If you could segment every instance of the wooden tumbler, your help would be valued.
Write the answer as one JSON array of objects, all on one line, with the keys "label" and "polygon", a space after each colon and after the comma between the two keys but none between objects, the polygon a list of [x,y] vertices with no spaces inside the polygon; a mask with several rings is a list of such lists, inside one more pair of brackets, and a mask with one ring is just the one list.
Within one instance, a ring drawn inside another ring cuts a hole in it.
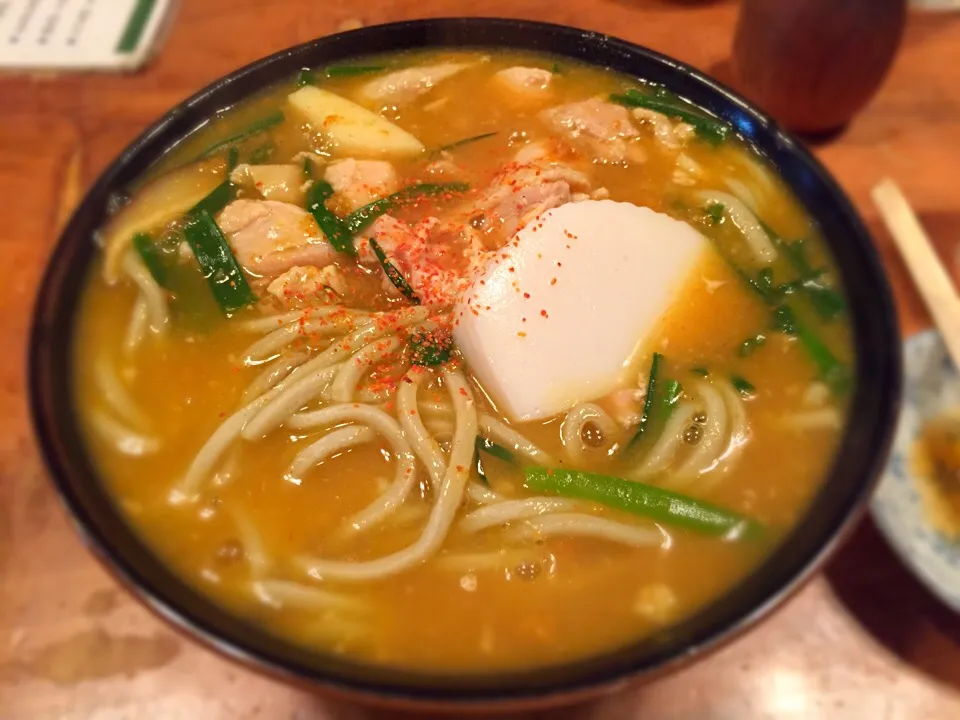
[{"label": "wooden tumbler", "polygon": [[891,65],[901,40],[906,16],[906,0],[743,0],[735,36],[732,65],[742,91],[780,122],[793,130],[804,133],[822,133],[840,128],[871,99]]}]

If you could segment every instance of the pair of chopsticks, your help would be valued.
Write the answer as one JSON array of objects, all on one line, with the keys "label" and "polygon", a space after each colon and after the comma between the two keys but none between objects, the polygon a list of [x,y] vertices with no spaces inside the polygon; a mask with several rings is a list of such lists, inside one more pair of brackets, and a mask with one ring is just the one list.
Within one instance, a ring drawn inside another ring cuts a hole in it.
[{"label": "pair of chopsticks", "polygon": [[872,189],[871,196],[907,267],[919,292],[940,332],[954,365],[960,369],[960,299],[947,272],[932,246],[930,240],[904,195],[893,180],[885,179]]}]

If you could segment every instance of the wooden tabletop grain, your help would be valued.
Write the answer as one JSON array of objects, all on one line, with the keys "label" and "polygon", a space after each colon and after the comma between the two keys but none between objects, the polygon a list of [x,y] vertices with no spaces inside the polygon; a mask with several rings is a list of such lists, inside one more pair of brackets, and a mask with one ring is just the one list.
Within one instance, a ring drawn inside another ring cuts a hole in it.
[{"label": "wooden tabletop grain", "polygon": [[[42,266],[67,213],[108,161],[158,115],[216,77],[268,53],[360,21],[365,24],[428,16],[480,14],[549,20],[622,36],[725,77],[737,3],[654,0],[365,0],[184,0],[159,57],[136,75],[0,76],[0,621],[0,716],[1,720],[163,718],[217,720],[230,718],[306,719],[389,718],[392,714],[327,701],[256,676],[175,635],[118,587],[84,550],[49,486],[29,427],[24,393],[24,346],[31,306]],[[530,716],[543,719],[650,718],[657,720],[850,719],[946,719],[960,717],[960,620],[910,578],[867,519],[823,573],[764,624],[712,656],[661,681],[588,705]],[[894,285],[905,333],[930,324],[868,197],[869,188],[885,174],[900,182],[942,252],[951,262],[960,232],[960,15],[911,15],[902,51],[878,96],[843,132],[815,149],[848,192],[873,230]]]}]

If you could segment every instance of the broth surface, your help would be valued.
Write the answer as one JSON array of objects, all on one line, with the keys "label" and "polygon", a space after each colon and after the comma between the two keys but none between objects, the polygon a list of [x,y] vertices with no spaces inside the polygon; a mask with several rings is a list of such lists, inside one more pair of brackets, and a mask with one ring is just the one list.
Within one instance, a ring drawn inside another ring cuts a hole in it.
[{"label": "broth surface", "polygon": [[[640,349],[628,374],[642,391],[654,352],[662,353],[661,378],[678,380],[686,394],[701,383],[714,387],[736,381],[750,429],[733,462],[680,483],[663,472],[649,481],[747,517],[764,527],[756,538],[717,537],[660,522],[670,542],[638,548],[595,537],[518,535],[522,520],[468,534],[455,521],[439,550],[417,566],[384,578],[362,582],[316,581],[295,562],[305,555],[361,562],[393,553],[417,541],[436,499],[418,458],[416,488],[390,517],[359,534],[344,533],[342,522],[375,501],[394,478],[396,454],[383,436],[336,454],[292,483],[288,469],[299,452],[329,431],[281,427],[259,440],[234,442],[193,502],[170,503],[170,494],[214,430],[244,405],[243,392],[263,368],[243,364],[247,348],[264,334],[242,330],[239,323],[281,311],[252,278],[260,303],[224,318],[199,279],[187,282],[170,295],[170,326],[130,349],[125,346],[139,290],[125,278],[111,286],[94,267],[80,312],[75,357],[77,403],[95,464],[129,521],[176,571],[223,606],[298,643],[382,665],[439,671],[490,671],[558,663],[613,649],[677,622],[721,595],[754,568],[802,516],[831,462],[846,415],[846,394],[831,392],[797,336],[773,327],[770,310],[731,267],[744,267],[763,283],[735,222],[706,219],[694,193],[707,189],[747,193],[764,223],[788,241],[803,239],[806,261],[827,286],[837,287],[835,268],[808,216],[761,158],[732,134],[718,146],[692,137],[676,152],[659,144],[652,126],[637,121],[636,158],[604,163],[578,140],[569,141],[565,164],[588,175],[594,188],[607,188],[611,199],[643,206],[690,223],[719,247],[705,259]],[[495,51],[399,54],[355,63],[403,68],[464,61],[470,65],[410,102],[368,106],[419,139],[428,150],[408,159],[389,156],[403,187],[432,180],[425,169],[432,159],[449,159],[472,189],[495,183],[499,169],[525,145],[559,138],[539,116],[547,108],[646,86],[622,75],[546,56]],[[226,112],[177,146],[144,179],[144,184],[192,161],[206,147],[283,107],[285,121],[239,143],[240,161],[288,162],[301,151],[314,154],[321,163],[344,155],[324,142],[322,130],[291,119],[286,97],[297,88],[293,79]],[[582,463],[571,463],[561,439],[563,416],[523,423],[509,422],[478,386],[472,385],[477,409],[501,419],[565,466],[624,478],[633,465],[623,452],[595,453]],[[824,321],[800,289],[782,299],[842,364],[853,363],[848,323],[844,315]],[[350,281],[349,306],[388,313],[404,306],[404,299],[385,291],[378,275],[342,267]],[[125,444],[102,427],[112,408],[102,375],[111,373],[140,415],[112,420],[128,424],[148,446]],[[492,79],[495,72],[517,66],[553,71],[548,95],[532,98],[509,92]],[[519,468],[496,457],[480,455],[490,488],[504,499],[531,497]],[[276,601],[255,590],[263,576],[334,594],[336,602]],[[376,73],[317,80],[321,88],[354,100]],[[427,426],[441,424],[427,416],[422,404],[449,400],[438,371],[431,368],[418,396]],[[439,199],[404,207],[395,216],[412,224],[457,203]],[[652,527],[651,520],[587,502],[591,515],[638,527]],[[314,358],[332,339],[304,333],[279,354],[305,352]],[[782,247],[772,273],[775,284],[794,278]],[[677,176],[679,153],[697,170],[694,177]],[[433,149],[489,133],[494,134],[436,155]],[[375,368],[386,378],[407,371],[398,355],[395,369]],[[464,499],[458,519],[477,507]],[[596,402],[613,415],[611,397]],[[640,450],[649,450],[656,437],[644,437]],[[620,449],[634,431],[626,427]]]}]

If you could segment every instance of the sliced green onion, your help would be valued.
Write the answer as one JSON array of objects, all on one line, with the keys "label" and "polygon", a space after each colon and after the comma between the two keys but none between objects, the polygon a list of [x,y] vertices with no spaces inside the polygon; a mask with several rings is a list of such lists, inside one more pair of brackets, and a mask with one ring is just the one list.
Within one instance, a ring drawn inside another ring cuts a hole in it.
[{"label": "sliced green onion", "polygon": [[772,325],[773,329],[787,335],[794,335],[798,332],[796,329],[797,325],[795,313],[788,305],[783,304],[774,308],[772,315]]},{"label": "sliced green onion", "polygon": [[428,184],[420,184],[408,187],[385,197],[374,201],[360,208],[348,215],[344,222],[350,232],[355,234],[381,216],[393,210],[399,205],[422,196],[428,196],[449,193],[462,193],[469,189],[468,184],[456,182],[454,183]]},{"label": "sliced green onion", "polygon": [[754,385],[744,378],[739,376],[731,376],[731,383],[740,394],[743,397],[748,397],[752,395],[757,391]]},{"label": "sliced green onion", "polygon": [[132,241],[133,246],[140,256],[150,273],[158,284],[163,287],[167,287],[167,272],[165,264],[162,259],[160,250],[148,234],[140,232],[134,235]]},{"label": "sliced green onion", "polygon": [[659,353],[655,352],[652,358],[648,378],[645,397],[639,424],[636,432],[627,445],[628,449],[634,447],[641,439],[651,419],[651,413],[653,405],[656,388],[659,369],[663,356]]},{"label": "sliced green onion", "polygon": [[756,522],[739,514],[687,496],[647,484],[598,474],[572,470],[529,467],[525,469],[526,486],[536,492],[552,492],[558,495],[592,501],[633,514],[648,517],[657,521],[711,535],[727,535],[738,538],[763,529]]},{"label": "sliced green onion", "polygon": [[194,217],[203,212],[208,212],[212,217],[218,213],[233,199],[235,191],[233,186],[228,179],[217,186],[205,197],[192,208],[188,212],[188,216]]},{"label": "sliced green onion", "polygon": [[682,396],[683,392],[682,384],[678,380],[670,379],[664,384],[663,401],[663,405],[669,412],[676,406]]},{"label": "sliced green onion", "polygon": [[233,169],[235,169],[239,162],[239,150],[236,146],[232,146],[229,150],[227,155],[226,176],[228,179]]},{"label": "sliced green onion", "polygon": [[209,157],[223,148],[241,143],[251,137],[261,133],[274,126],[281,124],[285,119],[284,114],[279,110],[249,125],[245,130],[219,141],[211,145],[195,159],[200,160]]},{"label": "sliced green onion", "polygon": [[804,240],[786,241],[771,227],[760,220],[761,226],[774,244],[783,254],[799,276],[798,288],[804,293],[821,319],[830,321],[843,314],[846,309],[846,304],[841,294],[836,290],[826,285],[822,279],[823,271],[812,267],[806,257]]},{"label": "sliced green onion", "polygon": [[710,374],[708,368],[701,366],[697,366],[692,368],[691,367],[691,372],[696,375],[703,377],[707,377]]},{"label": "sliced green onion", "polygon": [[751,289],[755,292],[770,310],[773,328],[797,337],[804,349],[817,367],[820,378],[830,387],[834,394],[840,395],[848,391],[851,380],[849,369],[839,360],[813,330],[809,329],[798,320],[792,310],[785,304],[777,304],[778,300],[777,294],[761,284],[739,267],[723,250],[720,246],[714,243],[714,247],[735,274]]},{"label": "sliced green onion", "polygon": [[477,448],[481,451],[494,456],[508,463],[515,465],[517,464],[517,459],[511,451],[484,437],[478,435],[477,440]]},{"label": "sliced green onion", "polygon": [[333,65],[325,68],[324,73],[325,77],[329,78],[348,77],[379,72],[383,71],[387,68],[382,65]]},{"label": "sliced green onion", "polygon": [[723,219],[725,206],[719,202],[713,202],[705,207],[705,213],[710,222],[715,225],[720,223]]},{"label": "sliced green onion", "polygon": [[643,107],[673,118],[678,119],[693,126],[700,138],[714,145],[721,143],[726,137],[729,127],[720,121],[704,114],[696,109],[691,105],[671,96],[665,95],[644,95],[633,88],[622,94],[610,94],[610,100],[627,107]]},{"label": "sliced green onion", "polygon": [[255,301],[256,298],[249,286],[234,256],[226,239],[208,211],[200,210],[185,227],[184,234],[203,272],[212,293],[223,313],[230,313]]},{"label": "sliced green onion", "polygon": [[298,73],[296,79],[296,87],[300,88],[307,85],[315,85],[315,77],[313,72],[307,68],[302,68]]},{"label": "sliced green onion", "polygon": [[419,305],[421,301],[413,289],[399,271],[387,258],[384,252],[380,246],[372,237],[368,241],[384,272],[393,285],[409,300],[413,303]]},{"label": "sliced green onion", "polygon": [[311,213],[330,244],[339,252],[356,255],[356,251],[351,233],[344,222],[325,206],[325,201],[333,195],[333,187],[324,180],[315,180],[311,186],[307,194],[306,204],[307,210]]},{"label": "sliced green onion", "polygon": [[495,136],[499,132],[494,131],[462,139],[437,148],[435,152],[437,153],[450,150]]},{"label": "sliced green onion", "polygon": [[554,62],[551,66],[550,72],[554,74],[561,74],[563,70],[561,65],[557,62]]},{"label": "sliced green onion", "polygon": [[433,330],[422,329],[411,335],[409,345],[412,365],[427,367],[443,365],[450,360],[453,348],[453,341],[451,332],[445,329]]}]

